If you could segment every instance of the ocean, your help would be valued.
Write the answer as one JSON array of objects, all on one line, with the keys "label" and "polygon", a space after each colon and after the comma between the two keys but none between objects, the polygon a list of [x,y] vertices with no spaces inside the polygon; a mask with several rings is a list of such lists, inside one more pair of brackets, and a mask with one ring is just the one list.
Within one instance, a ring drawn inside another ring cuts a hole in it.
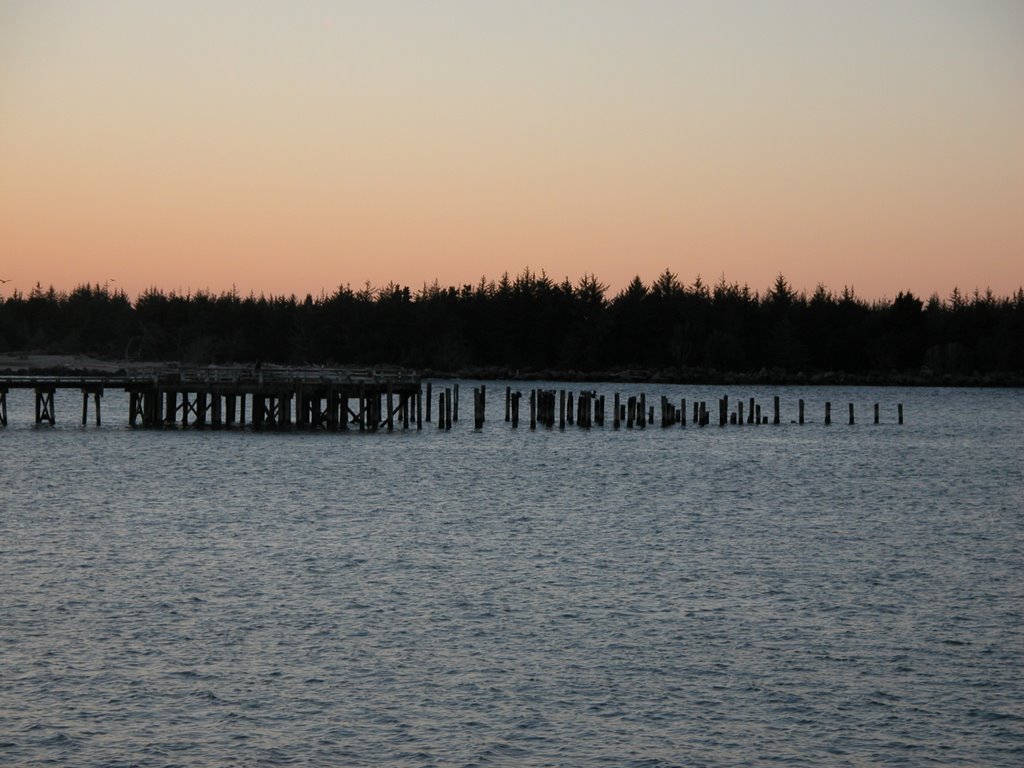
[{"label": "ocean", "polygon": [[[718,397],[782,399],[783,424],[632,429],[578,428],[529,430],[528,382],[511,383],[524,394],[519,429],[504,422],[504,382],[488,382],[487,423],[473,430],[471,382],[461,381],[462,419],[452,429],[366,433],[128,428],[126,395],[107,392],[103,427],[80,426],[80,394],[57,392],[55,428],[33,424],[31,392],[10,393],[10,423],[0,434],[0,763],[19,766],[370,765],[423,766],[915,765],[1019,766],[1024,760],[1024,390],[547,384],[557,388],[614,393],[706,400],[716,423]],[[794,424],[800,397],[807,401],[807,424]],[[857,403],[857,424],[846,424],[846,403]],[[825,400],[833,403],[831,426],[822,424]],[[882,424],[870,423],[874,402],[881,403]],[[904,404],[905,425],[896,425],[896,403]]]}]

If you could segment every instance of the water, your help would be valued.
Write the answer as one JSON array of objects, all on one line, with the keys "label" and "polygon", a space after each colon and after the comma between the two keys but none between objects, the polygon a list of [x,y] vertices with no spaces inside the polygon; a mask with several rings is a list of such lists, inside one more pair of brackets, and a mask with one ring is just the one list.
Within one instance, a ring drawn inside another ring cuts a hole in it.
[{"label": "water", "polygon": [[[31,426],[31,394],[11,394],[11,423],[0,435],[0,763],[16,765],[752,765],[1020,765],[1024,759],[1024,392],[1007,390],[914,390],[650,387],[647,395],[694,399],[782,395],[784,422],[796,418],[796,397],[806,397],[809,425],[620,430],[511,431],[503,421],[502,384],[489,386],[489,421],[482,433],[471,430],[471,385],[463,382],[463,420],[451,433],[327,434],[129,430],[126,403],[107,393],[103,428],[81,428],[78,395],[57,393],[57,428]],[[870,403],[883,403],[883,425],[870,425]],[[833,426],[821,425],[824,400],[833,401]],[[857,402],[859,424],[845,425],[849,400]],[[907,424],[895,426],[895,402],[905,403]]]}]

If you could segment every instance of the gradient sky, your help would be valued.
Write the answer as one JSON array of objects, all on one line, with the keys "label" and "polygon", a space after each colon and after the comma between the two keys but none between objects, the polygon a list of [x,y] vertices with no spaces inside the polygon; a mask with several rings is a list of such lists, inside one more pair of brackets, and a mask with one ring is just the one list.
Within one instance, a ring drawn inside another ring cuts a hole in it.
[{"label": "gradient sky", "polygon": [[1005,296],[1024,283],[1024,1],[906,0],[727,2],[301,2],[143,2],[0,0],[0,279],[0,291],[112,281],[133,296],[146,288],[280,293],[331,293],[340,284],[461,284],[529,267],[558,279],[594,272],[616,292],[636,273],[647,282],[668,267],[684,281],[728,279],[763,291],[780,271],[798,288],[853,286],[864,298],[990,288]]}]

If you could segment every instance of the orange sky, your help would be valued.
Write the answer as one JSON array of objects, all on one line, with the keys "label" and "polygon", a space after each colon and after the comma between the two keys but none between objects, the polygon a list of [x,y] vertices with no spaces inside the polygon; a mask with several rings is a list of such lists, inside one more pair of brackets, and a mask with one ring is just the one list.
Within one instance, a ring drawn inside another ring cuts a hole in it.
[{"label": "orange sky", "polygon": [[1024,282],[1024,5],[1018,2],[778,3],[706,2],[517,2],[502,5],[462,2],[252,4],[247,2],[114,3],[6,1],[0,8],[0,272],[2,296],[43,283],[66,291],[83,282],[117,285],[133,296],[145,288],[312,294],[346,283],[460,284],[529,267],[558,279],[594,272],[616,292],[636,273],[648,281],[668,267],[685,282],[726,278],[763,291],[781,270],[797,288],[854,286],[864,298],[990,287],[1005,296]]}]

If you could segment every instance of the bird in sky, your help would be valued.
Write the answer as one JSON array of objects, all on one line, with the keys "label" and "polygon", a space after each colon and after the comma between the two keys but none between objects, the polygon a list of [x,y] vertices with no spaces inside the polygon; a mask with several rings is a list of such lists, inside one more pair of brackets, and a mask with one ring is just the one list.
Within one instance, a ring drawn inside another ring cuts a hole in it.
[{"label": "bird in sky", "polygon": [[10,282],[10,279],[0,279],[0,283],[6,283]]}]

